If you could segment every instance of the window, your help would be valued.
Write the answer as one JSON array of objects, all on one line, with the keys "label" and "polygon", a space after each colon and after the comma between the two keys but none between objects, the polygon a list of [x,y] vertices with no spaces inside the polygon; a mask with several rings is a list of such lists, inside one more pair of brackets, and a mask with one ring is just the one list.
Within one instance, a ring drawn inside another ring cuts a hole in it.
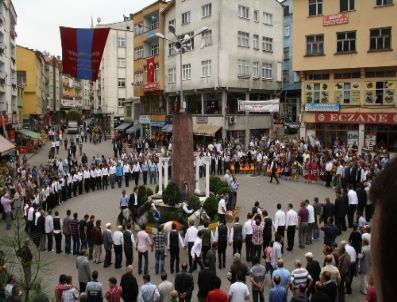
[{"label": "window", "polygon": [[313,86],[313,102],[316,103],[320,103],[321,90],[321,86],[320,83],[314,83]]},{"label": "window", "polygon": [[259,50],[259,35],[255,35],[254,33],[253,38],[253,49]]},{"label": "window", "polygon": [[262,50],[267,52],[271,52],[273,51],[272,46],[273,39],[268,37],[262,37]]},{"label": "window", "polygon": [[254,17],[253,18],[255,22],[259,22],[259,10],[254,10]]},{"label": "window", "polygon": [[134,54],[135,52],[134,56],[135,60],[138,59],[139,59],[143,58],[144,54],[144,52],[143,47],[137,47],[136,49],[135,47]]},{"label": "window", "polygon": [[334,73],[334,79],[359,79],[360,77],[360,72],[358,71],[356,72],[344,72]]},{"label": "window", "polygon": [[329,80],[329,73],[309,73],[305,75],[305,79],[308,80]]},{"label": "window", "polygon": [[175,43],[169,43],[168,46],[168,55],[171,56],[175,55],[177,52],[177,50],[175,48]]},{"label": "window", "polygon": [[393,84],[394,86],[394,81],[378,81],[374,82],[366,82],[366,94],[367,92],[366,101],[367,103],[384,104],[390,104],[394,103],[394,90],[389,88],[391,88]]},{"label": "window", "polygon": [[288,83],[289,81],[289,70],[283,70],[282,75],[282,79],[283,83]]},{"label": "window", "polygon": [[136,72],[134,78],[135,85],[136,84],[142,84],[143,82],[143,72]]},{"label": "window", "polygon": [[125,37],[118,37],[117,40],[117,44],[119,48],[125,48],[126,46],[126,41]]},{"label": "window", "polygon": [[157,64],[159,63],[155,64],[154,77],[154,82],[158,82],[159,80],[159,64]]},{"label": "window", "polygon": [[190,80],[191,78],[191,64],[186,64],[182,65],[182,80]]},{"label": "window", "polygon": [[338,53],[349,52],[355,52],[356,50],[356,33],[355,31],[352,31],[348,32],[341,32],[337,33],[337,51]]},{"label": "window", "polygon": [[170,20],[169,19],[168,25],[171,26],[176,27],[176,20],[174,19]]},{"label": "window", "polygon": [[201,61],[201,77],[210,77],[211,75],[211,60],[204,60],[206,61]]},{"label": "window", "polygon": [[126,66],[126,59],[124,58],[118,58],[118,67],[121,68],[125,68]]},{"label": "window", "polygon": [[151,47],[151,56],[157,56],[159,53],[159,45],[157,44],[153,45]]},{"label": "window", "polygon": [[270,80],[272,79],[272,75],[273,67],[271,63],[263,63],[262,66],[262,79]]},{"label": "window", "polygon": [[238,59],[238,77],[249,77],[249,65],[247,60]]},{"label": "window", "polygon": [[289,25],[285,25],[284,28],[284,35],[285,37],[289,37],[290,35],[290,26]]},{"label": "window", "polygon": [[267,25],[271,25],[273,24],[272,19],[272,14],[265,12],[263,12],[263,23]]},{"label": "window", "polygon": [[322,6],[323,0],[309,0],[309,16],[313,16],[322,15]]},{"label": "window", "polygon": [[204,106],[204,114],[222,114],[222,94],[220,93],[205,93],[203,94]]},{"label": "window", "polygon": [[184,33],[180,35],[178,35],[178,40],[184,39],[185,35],[186,35],[190,36],[190,40],[185,47],[184,49],[183,47],[183,52],[189,51],[194,49],[194,38],[191,38],[194,36],[194,32],[193,31],[191,32]]},{"label": "window", "polygon": [[124,106],[125,98],[118,98],[118,107],[123,107]]},{"label": "window", "polygon": [[252,75],[253,79],[259,79],[260,77],[259,62],[253,62],[252,69],[253,67],[253,70]]},{"label": "window", "polygon": [[212,45],[212,30],[208,30],[202,33],[202,42],[201,47],[204,47]]},{"label": "window", "polygon": [[202,18],[210,17],[212,12],[212,7],[211,3],[207,3],[209,4],[204,5],[201,7],[202,13]]},{"label": "window", "polygon": [[289,5],[285,5],[283,9],[283,15],[286,16],[290,15],[289,9]]},{"label": "window", "polygon": [[147,74],[148,76],[147,66],[144,66],[143,76],[143,80],[146,85],[147,82]]},{"label": "window", "polygon": [[396,77],[396,71],[392,70],[379,70],[377,71],[368,71],[365,73],[365,77],[372,78],[390,77]]},{"label": "window", "polygon": [[191,16],[190,11],[188,12],[186,12],[182,14],[182,25],[185,25],[190,23],[191,21]]},{"label": "window", "polygon": [[340,0],[340,10],[341,12],[354,10],[354,0]]},{"label": "window", "polygon": [[176,69],[174,66],[173,68],[169,68],[168,71],[168,84],[172,84],[176,82]]},{"label": "window", "polygon": [[382,28],[370,29],[370,50],[390,50],[391,48],[391,29],[392,28],[388,27],[386,28]]},{"label": "window", "polygon": [[306,55],[322,55],[324,54],[324,50],[323,46],[324,42],[324,35],[320,34],[322,35],[315,35],[307,36],[306,39]]},{"label": "window", "polygon": [[283,51],[283,60],[289,60],[289,47],[285,47]]},{"label": "window", "polygon": [[238,46],[245,47],[249,47],[249,33],[244,32],[240,31],[238,31]]},{"label": "window", "polygon": [[249,8],[245,6],[239,5],[238,8],[238,15],[240,18],[249,19]]},{"label": "window", "polygon": [[143,23],[138,23],[140,24],[135,25],[134,30],[135,35],[139,35],[143,33],[143,27],[144,29]]},{"label": "window", "polygon": [[118,78],[118,87],[121,88],[125,88],[126,86],[126,82],[125,78]]},{"label": "window", "polygon": [[349,82],[345,82],[347,83],[343,83],[343,103],[346,104],[350,104],[351,102],[351,83]]},{"label": "window", "polygon": [[381,6],[393,4],[393,0],[376,0],[376,4],[377,6]]}]

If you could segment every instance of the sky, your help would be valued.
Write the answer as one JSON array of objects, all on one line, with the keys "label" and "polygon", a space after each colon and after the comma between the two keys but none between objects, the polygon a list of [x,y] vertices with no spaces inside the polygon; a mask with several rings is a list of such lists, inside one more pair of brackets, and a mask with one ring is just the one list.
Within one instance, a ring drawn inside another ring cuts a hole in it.
[{"label": "sky", "polygon": [[123,14],[128,16],[131,13],[138,11],[155,0],[12,0],[14,6],[17,14],[17,25],[16,30],[18,35],[16,40],[17,44],[30,48],[42,51],[47,51],[54,55],[61,55],[61,44],[60,39],[59,26],[88,28],[91,24],[91,16],[96,25],[98,16],[101,20],[101,24],[123,21]]}]

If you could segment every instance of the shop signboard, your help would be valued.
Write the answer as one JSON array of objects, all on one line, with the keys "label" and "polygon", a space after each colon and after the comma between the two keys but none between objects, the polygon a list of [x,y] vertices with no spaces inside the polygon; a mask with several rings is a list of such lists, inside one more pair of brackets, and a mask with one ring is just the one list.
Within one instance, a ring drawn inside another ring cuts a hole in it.
[{"label": "shop signboard", "polygon": [[150,124],[151,120],[150,115],[140,115],[139,118],[139,123],[143,125],[146,124]]},{"label": "shop signboard", "polygon": [[196,124],[208,124],[208,116],[197,116],[196,119]]},{"label": "shop signboard", "polygon": [[275,100],[255,101],[238,100],[239,111],[252,112],[279,112],[280,100],[278,99],[273,99]]},{"label": "shop signboard", "polygon": [[320,123],[346,124],[397,124],[397,113],[373,112],[369,113],[369,112],[365,113],[355,112],[345,112],[341,113],[315,113],[315,122]]},{"label": "shop signboard", "polygon": [[350,147],[355,143],[357,146],[358,144],[359,136],[359,132],[357,131],[348,131],[347,134],[347,143],[348,147]]},{"label": "shop signboard", "polygon": [[326,104],[320,103],[306,103],[305,106],[305,111],[310,112],[339,112],[340,110],[340,104],[338,103],[324,103]]},{"label": "shop signboard", "polygon": [[376,144],[376,134],[372,133],[369,133],[365,135],[364,146],[364,148],[369,150],[373,150],[373,149]]},{"label": "shop signboard", "polygon": [[332,26],[336,25],[345,24],[349,22],[349,13],[347,12],[342,12],[340,13],[331,15],[327,15],[323,16],[323,25],[324,27],[328,26]]}]

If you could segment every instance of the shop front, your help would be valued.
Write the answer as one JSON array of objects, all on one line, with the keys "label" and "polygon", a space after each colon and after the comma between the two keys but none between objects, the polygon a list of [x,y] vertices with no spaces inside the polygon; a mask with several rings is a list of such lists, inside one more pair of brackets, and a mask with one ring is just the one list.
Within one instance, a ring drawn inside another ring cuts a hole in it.
[{"label": "shop front", "polygon": [[389,151],[397,152],[397,112],[337,112],[331,113],[324,112],[320,113],[314,113],[314,123],[305,123],[306,129],[306,137],[316,136],[324,146],[331,147],[336,141],[351,146],[354,142],[358,147],[360,153],[363,150],[379,150],[383,148]]}]

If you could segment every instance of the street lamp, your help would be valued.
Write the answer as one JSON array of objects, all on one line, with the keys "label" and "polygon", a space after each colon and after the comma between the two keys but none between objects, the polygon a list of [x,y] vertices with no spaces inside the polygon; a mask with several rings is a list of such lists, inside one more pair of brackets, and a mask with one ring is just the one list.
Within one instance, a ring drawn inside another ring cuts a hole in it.
[{"label": "street lamp", "polygon": [[180,91],[181,111],[185,113],[186,106],[186,102],[185,104],[182,86],[182,57],[183,51],[187,49],[191,40],[192,39],[208,30],[208,26],[205,26],[201,28],[192,36],[186,34],[182,37],[178,37],[175,26],[169,24],[168,29],[172,34],[173,34],[176,39],[177,40],[173,40],[165,37],[165,35],[161,33],[156,33],[155,36],[159,38],[163,39],[175,44],[175,48],[178,52],[179,50],[180,70]]}]

